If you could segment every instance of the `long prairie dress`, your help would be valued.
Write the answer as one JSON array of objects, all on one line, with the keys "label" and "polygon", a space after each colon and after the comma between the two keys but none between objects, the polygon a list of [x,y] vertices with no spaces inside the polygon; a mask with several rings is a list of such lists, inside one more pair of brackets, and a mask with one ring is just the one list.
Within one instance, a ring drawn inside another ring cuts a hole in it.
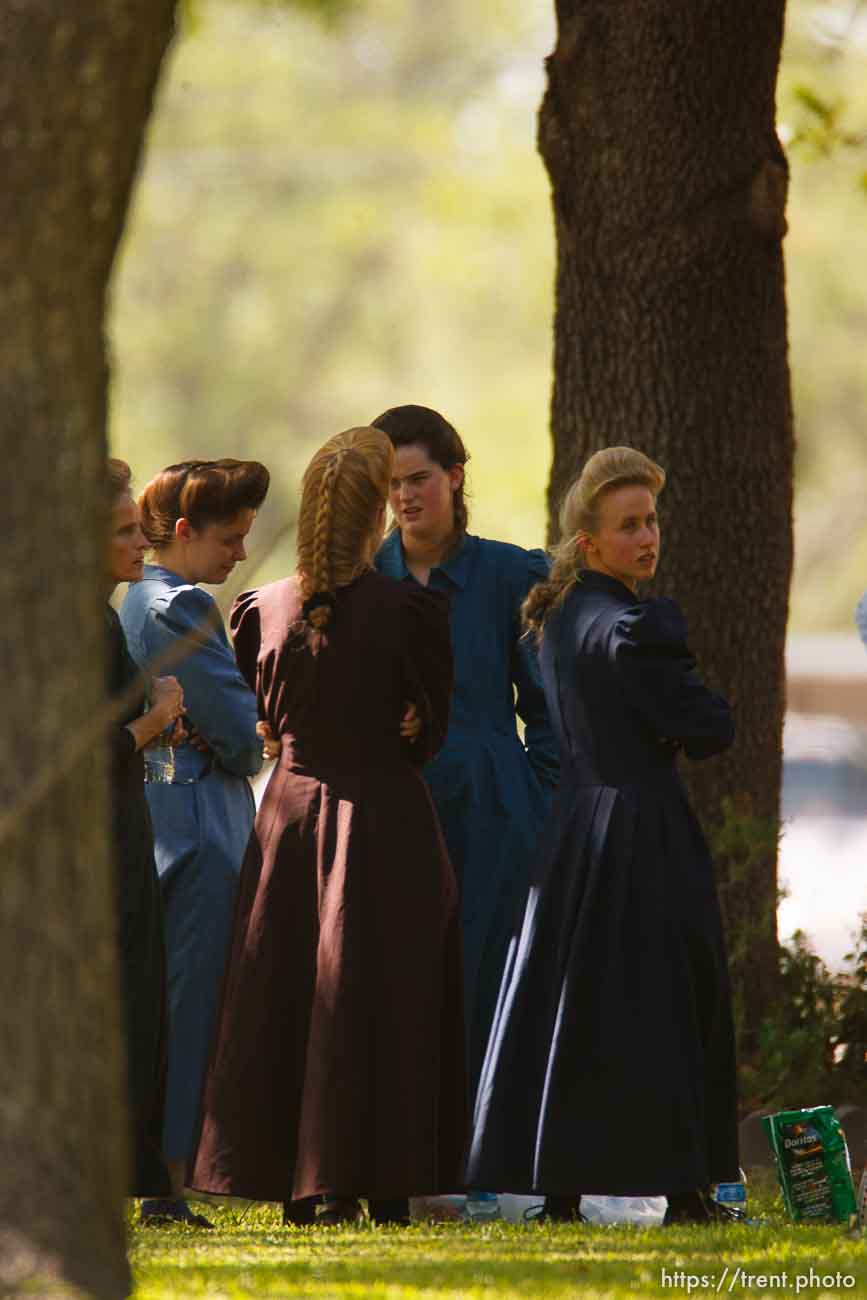
[{"label": "long prairie dress", "polygon": [[[426,765],[425,772],[460,887],[470,1097],[474,1095],[496,1005],[510,938],[526,901],[532,861],[557,779],[557,745],[549,720],[535,647],[522,634],[519,609],[529,589],[548,575],[548,560],[544,553],[468,534],[453,555],[430,572],[428,588],[449,596],[456,680],[448,734],[440,752]],[[375,563],[382,572],[413,587],[419,587],[406,564],[399,531],[393,531],[379,550]],[[523,738],[518,733],[518,719],[524,723]]]},{"label": "long prairie dress", "polygon": [[468,1178],[477,1185],[550,1193],[665,1194],[738,1177],[735,1058],[726,953],[709,852],[676,769],[676,747],[693,759],[707,758],[731,745],[735,731],[729,706],[701,683],[686,643],[684,616],[670,599],[640,601],[615,579],[589,571],[549,620],[540,654],[546,695],[561,748],[561,779],[538,858],[524,920],[507,967],[477,1099]]},{"label": "long prairie dress", "polygon": [[213,597],[162,566],[146,565],[144,580],[131,584],[120,614],[133,659],[145,670],[167,651],[182,650],[182,657],[157,671],[176,675],[183,688],[187,716],[211,748],[207,755],[186,744],[175,749],[175,782],[145,786],[154,830],[156,860],[164,906],[168,977],[169,1033],[163,1151],[168,1160],[188,1160],[194,1148],[203,1079],[212,1039],[224,973],[240,868],[256,812],[248,778],[256,774],[262,765],[262,744],[255,731],[258,720],[255,697],[240,674]]},{"label": "long prairie dress", "polygon": [[126,724],[142,714],[143,692],[140,675],[128,652],[118,615],[110,605],[106,607],[110,695],[126,700],[117,719],[111,724],[109,737],[118,939],[126,1048],[128,1109],[131,1133],[129,1194],[133,1196],[161,1196],[170,1193],[168,1173],[161,1155],[166,1038],[166,978],[162,907],[154,854],[153,834],[144,787],[144,761]]},{"label": "long prairie dress", "polygon": [[[266,1200],[308,1197],[325,1192],[386,1198],[450,1190],[456,1185],[465,1149],[467,1112],[456,886],[427,787],[418,767],[443,742],[448,714],[452,666],[446,602],[369,571],[339,590],[324,646],[314,655],[297,632],[303,598],[294,578],[242,595],[231,614],[238,662],[282,748],[258,814],[243,869],[219,1030],[204,1096],[202,1129],[192,1184],[201,1190]],[[416,702],[425,727],[414,746],[399,738],[399,721],[408,700]]]}]

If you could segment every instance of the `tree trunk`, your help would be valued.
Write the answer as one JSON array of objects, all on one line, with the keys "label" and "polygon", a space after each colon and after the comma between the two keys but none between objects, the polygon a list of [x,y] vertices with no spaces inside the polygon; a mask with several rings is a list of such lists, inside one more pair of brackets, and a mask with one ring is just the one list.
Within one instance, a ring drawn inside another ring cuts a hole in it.
[{"label": "tree trunk", "polygon": [[743,1049],[749,1050],[776,983],[776,857],[784,702],[784,645],[792,553],[791,509],[793,448],[782,249],[788,167],[775,133],[775,87],[783,30],[784,0],[557,0],[558,42],[548,61],[548,87],[540,112],[539,143],[552,183],[558,252],[553,405],[554,460],[549,490],[553,531],[558,501],[589,453],[607,444],[633,444],[663,464],[670,477],[661,504],[664,555],[656,591],[676,596],[685,609],[701,670],[736,706],[739,739],[729,757],[693,767],[689,777],[698,810],[716,850]]},{"label": "tree trunk", "polygon": [[112,867],[109,855],[104,738],[104,614],[106,360],[102,330],[107,281],[123,223],[158,71],[172,31],[173,0],[5,0],[0,17],[0,421],[7,542],[0,583],[3,599],[0,660],[4,713],[0,755],[0,839],[4,880],[0,898],[0,1293],[42,1294],[52,1282],[100,1297],[122,1297],[130,1291],[123,1218],[126,1165]]}]

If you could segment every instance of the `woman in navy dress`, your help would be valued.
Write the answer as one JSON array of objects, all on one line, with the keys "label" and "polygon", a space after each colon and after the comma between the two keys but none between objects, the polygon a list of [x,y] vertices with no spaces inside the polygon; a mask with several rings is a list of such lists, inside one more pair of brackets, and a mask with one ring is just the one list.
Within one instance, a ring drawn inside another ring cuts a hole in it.
[{"label": "woman in navy dress", "polygon": [[[183,693],[175,677],[158,678],[151,685],[151,707],[144,709],[142,678],[130,656],[116,611],[107,603],[106,614],[110,694],[117,699],[117,712],[110,729],[111,778],[118,928],[126,1045],[131,1167],[129,1194],[135,1196],[159,1196],[169,1193],[168,1171],[160,1153],[165,1040],[165,963],[162,908],[154,855],[153,833],[144,788],[143,747],[176,721],[183,710]],[[124,462],[112,459],[108,465],[111,518],[107,562],[109,586],[140,579],[148,543],[140,527],[138,509],[130,491],[130,469]]]},{"label": "woman in navy dress", "polygon": [[221,584],[246,556],[244,540],[268,489],[269,473],[259,462],[190,461],[163,470],[145,487],[139,499],[143,529],[155,551],[156,563],[146,566],[141,580],[131,585],[120,615],[133,658],[143,669],[168,654],[182,687],[193,740],[176,748],[172,782],[147,784],[146,790],[155,832],[156,859],[165,911],[170,1023],[163,1150],[172,1178],[172,1200],[143,1204],[143,1218],[176,1219],[207,1227],[207,1220],[191,1211],[183,1197],[186,1168],[194,1149],[202,1084],[216,1018],[241,863],[254,820],[254,802],[248,779],[261,769],[262,750],[255,697],[238,670],[216,603],[198,584]]},{"label": "woman in navy dress", "polygon": [[[377,1222],[406,1222],[410,1195],[447,1191],[456,1184],[465,1152],[467,1117],[456,885],[420,766],[443,743],[452,676],[446,599],[390,580],[372,570],[371,555],[381,539],[392,460],[390,441],[377,429],[357,428],[335,436],[314,456],[305,475],[298,523],[297,574],[239,597],[231,616],[239,665],[258,697],[261,713],[281,745],[245,858],[216,1048],[208,1074],[193,1185],[209,1192],[285,1202],[285,1218],[296,1223],[313,1220],[314,1199],[326,1194],[316,1222],[334,1224],[357,1218],[362,1195]],[[415,740],[401,739],[407,703],[416,706]]]},{"label": "woman in navy dress", "polygon": [[[530,865],[557,776],[557,745],[550,727],[534,645],[521,637],[520,607],[532,585],[548,576],[546,554],[468,534],[464,491],[465,448],[455,428],[434,410],[411,404],[390,409],[373,422],[390,437],[397,453],[389,500],[397,524],[376,556],[377,569],[393,578],[449,595],[456,680],[446,744],[425,771],[460,885],[470,1099],[474,1096],[498,994],[509,941],[526,898]],[[516,726],[519,718],[525,723],[523,741]]]},{"label": "woman in navy dress", "polygon": [[685,621],[673,600],[639,598],[637,585],[653,576],[660,552],[655,500],[665,481],[660,468],[631,448],[608,448],[592,457],[563,504],[562,538],[549,581],[535,588],[524,607],[527,623],[542,636],[541,661],[548,703],[560,744],[562,776],[535,870],[520,937],[506,972],[478,1095],[468,1173],[471,1182],[545,1194],[547,1218],[568,1218],[579,1213],[579,1192],[667,1195],[669,1219],[709,1219],[708,1184],[737,1179],[736,1077],[726,953],[709,853],[675,767],[679,750],[692,759],[707,759],[732,744],[734,728],[728,703],[702,684],[687,646]]}]

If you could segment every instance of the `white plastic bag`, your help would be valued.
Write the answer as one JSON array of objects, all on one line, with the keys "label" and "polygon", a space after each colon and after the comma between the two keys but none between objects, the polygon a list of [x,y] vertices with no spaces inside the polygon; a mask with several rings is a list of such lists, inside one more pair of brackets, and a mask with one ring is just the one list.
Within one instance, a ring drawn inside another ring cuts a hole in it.
[{"label": "white plastic bag", "polygon": [[499,1198],[500,1213],[503,1220],[512,1223],[522,1223],[527,1216],[527,1211],[541,1210],[544,1199],[542,1195],[524,1195],[505,1193],[500,1193]]},{"label": "white plastic bag", "polygon": [[[668,1203],[664,1197],[618,1197],[586,1194],[581,1197],[581,1212],[589,1222],[600,1224],[631,1223],[644,1227],[661,1225]],[[501,1217],[508,1222],[518,1223],[532,1219],[537,1211],[541,1211],[545,1199],[541,1194],[523,1195],[501,1193],[499,1199]]]},{"label": "white plastic bag", "polygon": [[666,1197],[622,1197],[598,1195],[583,1195],[581,1201],[581,1212],[590,1222],[603,1224],[630,1223],[643,1227],[659,1226],[662,1222],[667,1208]]}]

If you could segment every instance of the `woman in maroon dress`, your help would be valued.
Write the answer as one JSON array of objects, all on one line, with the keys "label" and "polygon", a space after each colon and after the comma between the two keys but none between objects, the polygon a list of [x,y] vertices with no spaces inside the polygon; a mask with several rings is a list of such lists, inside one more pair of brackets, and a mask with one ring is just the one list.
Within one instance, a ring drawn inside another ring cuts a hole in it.
[{"label": "woman in maroon dress", "polygon": [[[447,726],[452,667],[446,598],[378,574],[370,565],[381,536],[394,453],[381,431],[364,427],[335,436],[316,453],[305,474],[298,528],[298,574],[239,597],[231,616],[238,664],[258,697],[260,713],[283,747],[262,803],[244,864],[217,1043],[206,1083],[201,1137],[192,1182],[200,1190],[285,1203],[286,1218],[297,1223],[320,1196],[318,1223],[353,1220],[365,1195],[375,1222],[406,1221],[408,1196],[448,1191],[457,1184],[465,1137],[466,1098],[456,885],[421,768],[442,744]],[[407,702],[414,704],[422,727],[413,742],[399,734]]]}]

